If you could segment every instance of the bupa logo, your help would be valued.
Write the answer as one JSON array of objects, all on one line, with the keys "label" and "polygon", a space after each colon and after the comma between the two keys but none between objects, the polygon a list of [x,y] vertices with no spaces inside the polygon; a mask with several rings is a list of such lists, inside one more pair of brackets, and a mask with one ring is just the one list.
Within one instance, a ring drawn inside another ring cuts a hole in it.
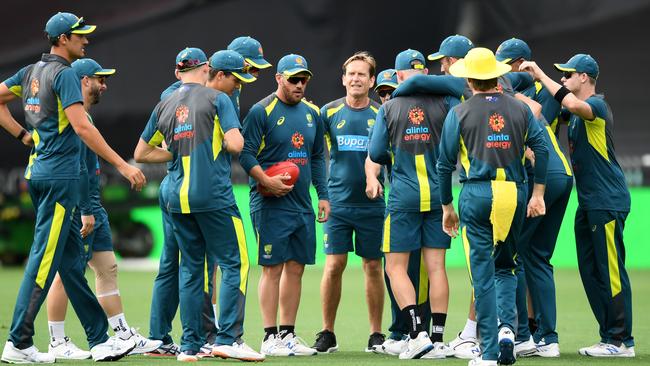
[{"label": "bupa logo", "polygon": [[368,137],[360,135],[342,135],[337,137],[337,145],[339,151],[349,151],[366,152],[368,145]]},{"label": "bupa logo", "polygon": [[346,123],[346,120],[341,120],[338,124],[337,122],[336,128],[339,129],[343,128]]}]

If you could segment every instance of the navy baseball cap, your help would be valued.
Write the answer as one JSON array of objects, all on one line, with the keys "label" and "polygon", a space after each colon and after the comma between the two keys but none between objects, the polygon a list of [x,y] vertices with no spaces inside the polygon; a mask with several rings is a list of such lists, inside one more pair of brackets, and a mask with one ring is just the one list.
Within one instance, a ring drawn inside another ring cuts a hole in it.
[{"label": "navy baseball cap", "polygon": [[83,34],[87,34],[91,33],[96,29],[96,25],[86,25],[82,16],[81,19],[72,13],[60,12],[50,18],[47,22],[45,27],[45,31],[49,37],[54,38],[66,33]]},{"label": "navy baseball cap", "polygon": [[401,52],[396,56],[395,63],[395,70],[405,70],[414,69],[421,70],[425,68],[425,59],[422,53],[416,50],[408,49]]},{"label": "navy baseball cap", "polygon": [[515,38],[511,38],[501,43],[497,50],[495,55],[498,62],[502,62],[507,64],[518,59],[531,60],[532,58],[532,53],[527,43],[520,39]]},{"label": "navy baseball cap", "polygon": [[197,48],[186,48],[179,52],[176,58],[176,69],[181,72],[188,71],[207,63],[208,62],[207,58],[205,54],[201,49]]},{"label": "navy baseball cap", "polygon": [[259,69],[263,69],[273,66],[263,58],[263,49],[259,41],[249,36],[236,37],[228,46],[227,49],[235,51],[244,57],[245,61],[250,64],[250,65]]},{"label": "navy baseball cap", "polygon": [[307,60],[302,56],[295,54],[288,54],[281,58],[278,62],[277,69],[277,73],[281,74],[285,76],[292,76],[297,74],[301,72],[305,72],[312,76],[314,75],[308,68]]},{"label": "navy baseball cap", "polygon": [[232,73],[235,77],[245,83],[249,83],[257,80],[254,76],[245,71],[246,67],[244,57],[237,52],[230,50],[220,50],[213,54],[210,59],[210,67],[214,69]]},{"label": "navy baseball cap", "polygon": [[375,90],[382,86],[388,86],[393,88],[397,88],[398,84],[397,77],[395,69],[386,69],[377,74],[377,84]]},{"label": "navy baseball cap", "polygon": [[599,74],[599,67],[597,63],[593,57],[587,54],[577,54],[572,57],[565,63],[555,63],[554,65],[557,70],[562,71],[572,72],[585,73],[592,77],[592,78],[597,79]]},{"label": "navy baseball cap", "polygon": [[432,61],[438,60],[444,57],[464,58],[470,49],[474,48],[474,44],[467,37],[460,35],[454,35],[450,36],[443,40],[438,51],[434,53],[429,55],[427,58]]},{"label": "navy baseball cap", "polygon": [[109,76],[115,74],[116,69],[106,69],[101,66],[94,60],[90,58],[85,58],[74,61],[71,65],[72,69],[77,73],[80,78],[82,78],[86,76],[90,77],[99,76]]}]

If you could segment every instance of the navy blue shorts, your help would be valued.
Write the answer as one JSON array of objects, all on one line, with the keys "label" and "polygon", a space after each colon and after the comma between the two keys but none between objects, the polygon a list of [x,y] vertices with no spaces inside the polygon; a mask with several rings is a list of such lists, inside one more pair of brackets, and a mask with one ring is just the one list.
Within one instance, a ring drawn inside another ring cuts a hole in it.
[{"label": "navy blue shorts", "polygon": [[418,212],[408,212],[398,211],[388,212],[384,223],[383,242],[382,249],[384,253],[391,252],[408,252],[422,248],[450,249],[451,239],[442,229],[442,210],[434,210],[436,211]]},{"label": "navy blue shorts", "polygon": [[271,266],[292,260],[302,264],[314,264],[316,243],[315,236],[315,215],[310,213],[273,209],[262,209],[251,213],[251,218],[256,234],[258,246],[258,264],[264,266]]},{"label": "navy blue shorts", "polygon": [[385,210],[383,207],[332,207],[328,221],[324,225],[324,237],[323,241],[325,254],[344,254],[354,251],[359,257],[370,259],[377,259],[383,257],[381,249],[382,230]]},{"label": "navy blue shorts", "polygon": [[[95,223],[93,232],[85,238],[82,239],[86,256],[86,261],[90,261],[92,258],[92,253],[100,251],[113,251],[114,249],[112,239],[112,235],[107,213],[103,207],[101,210],[94,210],[93,215],[95,219]],[[81,215],[76,214],[74,218],[75,221],[79,220],[79,227],[81,227]]]}]

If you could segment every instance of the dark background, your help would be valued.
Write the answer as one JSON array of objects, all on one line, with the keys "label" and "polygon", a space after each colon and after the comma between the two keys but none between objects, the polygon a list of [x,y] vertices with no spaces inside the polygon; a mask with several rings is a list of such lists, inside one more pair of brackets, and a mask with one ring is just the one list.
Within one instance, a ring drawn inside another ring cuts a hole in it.
[{"label": "dark background", "polygon": [[[368,50],[376,57],[379,70],[392,67],[395,54],[406,48],[418,49],[426,55],[436,50],[446,36],[456,33],[467,35],[477,45],[494,49],[504,40],[511,37],[523,38],[532,47],[533,57],[548,74],[560,78],[551,65],[555,62],[564,62],[575,53],[589,53],[599,62],[601,71],[597,89],[605,94],[614,111],[617,154],[631,185],[640,184],[645,170],[642,157],[649,152],[650,130],[647,126],[647,67],[650,63],[650,48],[644,36],[650,30],[650,0],[607,1],[603,0],[491,1],[425,1],[415,2],[324,0],[297,1],[152,0],[108,1],[51,1],[23,0],[3,3],[3,26],[5,31],[0,46],[0,80],[4,80],[25,65],[34,62],[50,48],[42,32],[47,19],[58,11],[70,11],[98,26],[86,50],[87,56],[95,59],[105,67],[116,68],[119,72],[108,80],[109,89],[92,112],[97,125],[110,144],[124,157],[130,158],[142,130],[163,89],[174,81],[173,68],[176,54],[186,46],[201,47],[208,55],[227,46],[237,36],[250,35],[262,43],[266,57],[274,66],[262,72],[258,81],[243,89],[241,100],[242,119],[252,104],[275,90],[275,65],[280,57],[291,52],[305,56],[315,75],[308,87],[307,98],[320,105],[342,96],[344,92],[340,79],[342,62],[356,50]],[[8,135],[0,132],[0,188],[7,186],[8,176],[20,174],[26,163],[28,151]],[[17,120],[23,121],[19,103],[13,103],[11,110]],[[428,64],[430,73],[439,73],[439,62]]]}]

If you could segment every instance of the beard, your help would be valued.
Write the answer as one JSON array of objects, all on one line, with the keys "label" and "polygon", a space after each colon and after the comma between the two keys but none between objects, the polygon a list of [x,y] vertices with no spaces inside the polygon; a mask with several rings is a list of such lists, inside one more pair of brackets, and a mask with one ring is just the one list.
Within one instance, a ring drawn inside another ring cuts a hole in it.
[{"label": "beard", "polygon": [[291,88],[283,84],[282,83],[281,88],[282,92],[284,96],[288,103],[289,104],[296,104],[300,102],[304,95],[304,88],[298,97],[296,94],[292,93]]},{"label": "beard", "polygon": [[101,94],[99,87],[92,86],[90,92],[90,100],[91,104],[98,104],[100,100]]}]

